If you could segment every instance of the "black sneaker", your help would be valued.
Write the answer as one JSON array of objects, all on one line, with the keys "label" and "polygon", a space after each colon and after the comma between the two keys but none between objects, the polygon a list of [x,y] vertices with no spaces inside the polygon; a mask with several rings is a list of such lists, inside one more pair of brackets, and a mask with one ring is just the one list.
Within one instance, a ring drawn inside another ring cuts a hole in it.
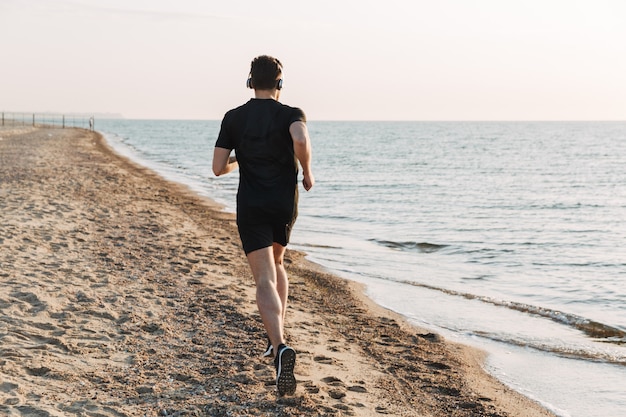
[{"label": "black sneaker", "polygon": [[277,374],[276,383],[279,396],[287,395],[291,395],[295,393],[297,383],[294,375],[294,371],[296,358],[296,353],[294,349],[288,346],[281,344],[278,348],[275,360]]},{"label": "black sneaker", "polygon": [[273,356],[273,347],[269,338],[268,336],[268,344],[266,350],[263,354],[262,356],[265,357]]}]

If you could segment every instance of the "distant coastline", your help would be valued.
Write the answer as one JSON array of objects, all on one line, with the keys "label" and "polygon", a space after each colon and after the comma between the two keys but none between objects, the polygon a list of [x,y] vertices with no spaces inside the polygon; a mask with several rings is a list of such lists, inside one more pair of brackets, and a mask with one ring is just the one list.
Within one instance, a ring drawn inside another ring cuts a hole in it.
[{"label": "distant coastline", "polygon": [[67,117],[77,117],[86,118],[93,117],[97,119],[126,119],[126,117],[121,114],[117,113],[99,113],[77,112],[49,111],[16,111],[4,110],[0,113],[4,113],[6,115],[28,115],[53,116],[64,115]]}]

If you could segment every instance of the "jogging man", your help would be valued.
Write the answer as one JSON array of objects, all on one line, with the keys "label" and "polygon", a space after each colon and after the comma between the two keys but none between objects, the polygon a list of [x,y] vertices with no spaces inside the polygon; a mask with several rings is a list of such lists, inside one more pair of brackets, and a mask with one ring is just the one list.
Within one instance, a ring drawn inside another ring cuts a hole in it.
[{"label": "jogging man", "polygon": [[[252,61],[247,86],[253,89],[255,97],[243,105],[227,112],[222,121],[220,132],[214,150],[213,171],[216,176],[224,175],[239,167],[240,177],[237,199],[237,223],[240,236],[256,285],[256,301],[269,341],[268,352],[275,352],[276,382],[279,395],[292,395],[297,388],[294,373],[296,351],[285,344],[284,323],[288,295],[288,279],[283,263],[284,255],[297,214],[298,192],[297,188],[298,160],[302,168],[304,189],[308,191],[313,187],[315,180],[311,170],[311,148],[305,115],[302,110],[281,104],[278,100],[282,86],[282,65],[278,59],[263,54]],[[233,149],[236,156],[230,156]]]}]

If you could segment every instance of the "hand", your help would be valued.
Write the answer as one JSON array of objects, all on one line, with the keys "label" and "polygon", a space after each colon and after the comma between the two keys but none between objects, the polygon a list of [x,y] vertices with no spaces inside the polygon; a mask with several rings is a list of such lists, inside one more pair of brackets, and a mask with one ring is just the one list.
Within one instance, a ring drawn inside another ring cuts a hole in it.
[{"label": "hand", "polygon": [[312,173],[307,173],[309,174],[304,174],[304,177],[302,183],[306,191],[308,191],[313,187],[315,183],[315,179]]}]

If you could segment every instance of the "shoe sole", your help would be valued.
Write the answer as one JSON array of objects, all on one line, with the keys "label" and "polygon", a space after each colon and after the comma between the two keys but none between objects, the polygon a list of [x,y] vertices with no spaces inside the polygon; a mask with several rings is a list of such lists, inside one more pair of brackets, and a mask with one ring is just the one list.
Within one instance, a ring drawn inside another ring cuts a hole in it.
[{"label": "shoe sole", "polygon": [[297,383],[294,374],[296,356],[296,352],[291,348],[284,348],[279,354],[277,373],[277,380],[276,384],[278,390],[279,396],[287,395],[291,395],[295,393]]}]

